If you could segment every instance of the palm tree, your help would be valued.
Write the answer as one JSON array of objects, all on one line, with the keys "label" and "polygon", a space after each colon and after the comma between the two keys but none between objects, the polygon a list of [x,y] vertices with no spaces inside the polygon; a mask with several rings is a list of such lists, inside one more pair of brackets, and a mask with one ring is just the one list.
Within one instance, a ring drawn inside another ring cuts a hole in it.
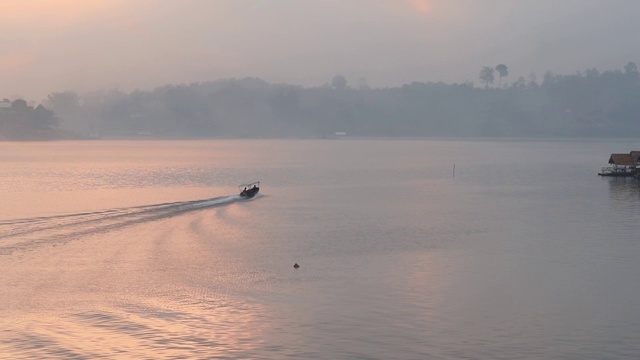
[{"label": "palm tree", "polygon": [[501,80],[504,75],[506,77],[508,74],[508,67],[504,64],[500,64],[495,67],[496,71],[498,71],[499,75],[499,84],[498,88],[502,87],[501,86]]}]

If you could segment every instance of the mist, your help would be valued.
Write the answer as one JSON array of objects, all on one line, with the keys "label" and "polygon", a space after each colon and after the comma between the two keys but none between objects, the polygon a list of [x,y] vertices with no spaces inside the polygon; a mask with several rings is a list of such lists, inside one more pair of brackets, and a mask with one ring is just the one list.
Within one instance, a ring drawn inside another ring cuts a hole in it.
[{"label": "mist", "polygon": [[[265,3],[226,1],[41,1],[10,4],[0,18],[0,73],[3,77],[0,96],[8,103],[22,98],[34,110],[40,104],[57,119],[42,120],[46,127],[64,131],[64,136],[211,136],[232,137],[329,136],[337,132],[363,136],[609,136],[628,135],[626,119],[635,115],[635,86],[622,80],[626,65],[636,63],[640,53],[631,36],[640,30],[634,14],[640,12],[640,2],[625,0],[607,2],[588,0],[517,2],[502,0],[468,1],[461,0],[351,1],[308,1],[278,0]],[[494,68],[501,63],[507,66],[509,74],[488,84],[478,75],[486,67]],[[598,98],[596,94],[606,94],[612,86],[620,98]],[[594,102],[600,107],[579,110],[575,107]],[[562,90],[548,88],[552,81],[565,84]],[[590,95],[582,100],[572,99],[577,93]],[[556,104],[558,92],[565,101]]]}]

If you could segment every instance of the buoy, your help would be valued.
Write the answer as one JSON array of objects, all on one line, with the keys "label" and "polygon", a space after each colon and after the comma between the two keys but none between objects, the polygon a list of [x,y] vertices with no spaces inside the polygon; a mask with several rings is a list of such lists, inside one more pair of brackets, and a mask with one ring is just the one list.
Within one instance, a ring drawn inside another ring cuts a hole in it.
[{"label": "buoy", "polygon": [[296,262],[294,265],[294,269],[295,267],[296,269],[300,267],[300,264],[299,266]]}]

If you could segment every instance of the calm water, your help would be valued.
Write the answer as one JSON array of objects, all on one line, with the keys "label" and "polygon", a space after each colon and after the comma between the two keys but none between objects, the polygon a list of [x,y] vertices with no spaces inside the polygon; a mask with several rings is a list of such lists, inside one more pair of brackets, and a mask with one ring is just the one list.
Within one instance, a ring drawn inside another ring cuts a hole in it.
[{"label": "calm water", "polygon": [[[285,358],[310,359],[624,359],[640,357],[640,183],[634,180],[600,178],[596,173],[612,153],[639,149],[640,141],[295,140],[221,141],[114,141],[30,143],[0,143],[0,358],[129,359]],[[238,200],[236,183],[261,179],[261,195],[249,201]]]}]

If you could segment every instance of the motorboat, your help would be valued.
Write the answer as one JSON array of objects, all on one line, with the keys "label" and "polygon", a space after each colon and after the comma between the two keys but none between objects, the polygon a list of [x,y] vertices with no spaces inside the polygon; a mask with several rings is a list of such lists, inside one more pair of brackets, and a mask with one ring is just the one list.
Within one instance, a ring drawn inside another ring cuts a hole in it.
[{"label": "motorboat", "polygon": [[245,183],[238,186],[241,191],[239,195],[243,198],[251,198],[253,197],[259,192],[260,188],[260,182],[258,181],[253,181],[255,182]]}]

